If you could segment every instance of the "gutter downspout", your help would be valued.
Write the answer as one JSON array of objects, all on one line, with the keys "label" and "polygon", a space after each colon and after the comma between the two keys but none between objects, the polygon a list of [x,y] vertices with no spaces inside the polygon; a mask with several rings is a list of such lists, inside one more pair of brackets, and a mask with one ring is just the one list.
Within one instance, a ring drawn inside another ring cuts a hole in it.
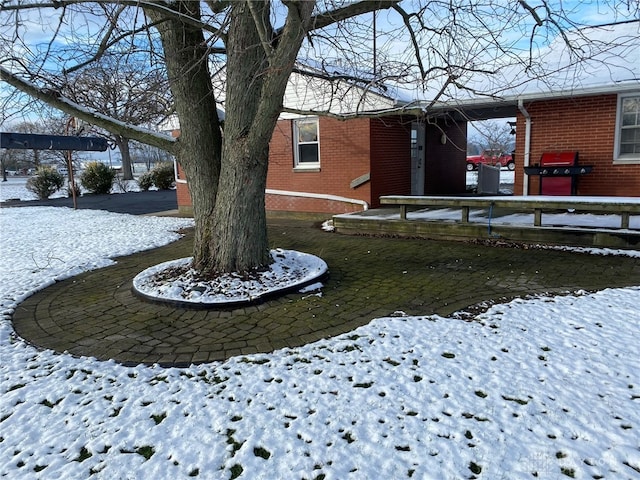
[{"label": "gutter downspout", "polygon": [[[518,108],[524,117],[526,122],[525,127],[525,143],[523,159],[523,166],[526,167],[530,165],[531,134],[531,117],[529,113],[524,106],[524,103],[522,99],[518,99]],[[523,169],[523,195],[529,195],[529,179]]]}]

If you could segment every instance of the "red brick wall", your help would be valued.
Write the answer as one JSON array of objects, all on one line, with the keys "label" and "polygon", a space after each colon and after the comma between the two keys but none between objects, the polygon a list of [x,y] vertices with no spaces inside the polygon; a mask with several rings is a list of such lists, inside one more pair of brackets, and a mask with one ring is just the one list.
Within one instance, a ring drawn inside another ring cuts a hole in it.
[{"label": "red brick wall", "polygon": [[363,210],[363,205],[333,200],[270,194],[268,192],[265,199],[266,203],[266,209],[269,211],[283,211],[313,213],[329,213],[333,214],[346,213],[350,213]]},{"label": "red brick wall", "polygon": [[[320,156],[320,171],[294,171],[292,120],[279,120],[270,144],[270,157],[267,184],[268,189],[333,195],[370,202],[371,192],[370,181],[356,188],[351,188],[350,181],[370,172],[369,119],[356,119],[345,121],[320,117],[319,122]],[[267,195],[267,210],[291,210],[309,212],[322,212],[341,213],[354,210],[353,204],[341,205],[337,202],[329,202],[307,198]]]},{"label": "red brick wall", "polygon": [[[440,121],[436,124],[426,124],[425,169],[425,195],[454,194],[466,193],[466,122],[459,123]],[[443,145],[442,141],[443,132],[446,136],[446,140]]]},{"label": "red brick wall", "polygon": [[[266,188],[276,190],[331,195],[365,201],[373,207],[378,206],[378,196],[388,194],[410,194],[410,121],[401,118],[375,119],[353,119],[346,122],[320,116],[319,121],[320,153],[320,169],[316,171],[294,171],[292,120],[282,120],[278,122],[270,143],[270,155]],[[267,210],[281,210],[320,213],[341,213],[363,210],[361,205],[331,200],[267,194],[266,199]],[[177,184],[179,206],[190,206],[191,202],[186,184]],[[350,185],[353,180],[369,173],[372,180],[354,188]]]},{"label": "red brick wall", "polygon": [[[530,165],[538,164],[542,153],[548,151],[579,151],[579,164],[595,166],[593,172],[578,179],[578,195],[630,196],[640,196],[640,165],[613,165],[617,100],[617,94],[532,102],[524,105],[532,118]],[[517,117],[515,194],[523,194],[523,160],[525,141],[525,118],[520,112]],[[529,179],[529,194],[538,194],[538,177],[532,176]]]},{"label": "red brick wall", "polygon": [[192,203],[189,191],[188,185],[180,180],[186,180],[185,174],[180,165],[181,164],[177,164],[178,173],[178,177],[176,183],[177,202],[179,207],[191,207]]},{"label": "red brick wall", "polygon": [[379,197],[383,195],[407,195],[411,193],[411,119],[399,117],[386,117],[388,118],[372,119],[370,123],[371,129],[371,196],[370,200],[372,208],[379,207]]}]

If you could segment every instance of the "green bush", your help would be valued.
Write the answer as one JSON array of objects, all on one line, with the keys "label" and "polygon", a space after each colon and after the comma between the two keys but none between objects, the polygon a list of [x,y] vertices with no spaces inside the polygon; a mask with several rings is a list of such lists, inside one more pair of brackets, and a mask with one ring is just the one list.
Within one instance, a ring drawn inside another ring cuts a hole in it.
[{"label": "green bush", "polygon": [[26,188],[31,192],[37,195],[38,199],[47,199],[54,193],[61,189],[64,184],[64,176],[53,167],[49,166],[40,166],[36,171],[34,176],[27,181]]},{"label": "green bush", "polygon": [[152,180],[155,187],[160,190],[164,190],[168,189],[172,187],[174,183],[174,170],[173,163],[169,162],[164,162],[157,165],[150,171]]},{"label": "green bush", "polygon": [[95,161],[87,164],[85,169],[80,176],[80,182],[85,189],[91,193],[96,194],[107,194],[111,191],[116,173],[108,166],[100,162]]},{"label": "green bush", "polygon": [[146,172],[141,175],[140,176],[137,181],[138,181],[139,186],[142,191],[148,191],[153,185],[153,180],[151,172]]}]

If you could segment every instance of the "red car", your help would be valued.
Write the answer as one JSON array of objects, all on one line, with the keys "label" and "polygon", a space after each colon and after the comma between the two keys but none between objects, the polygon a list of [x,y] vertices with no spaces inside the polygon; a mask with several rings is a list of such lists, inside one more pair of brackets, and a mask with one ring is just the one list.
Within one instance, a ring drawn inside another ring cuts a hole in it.
[{"label": "red car", "polygon": [[499,151],[485,151],[480,155],[467,156],[466,161],[467,162],[466,167],[468,171],[471,171],[477,169],[480,163],[487,164],[493,166],[507,167],[510,171],[515,169],[515,163],[511,154],[506,154]]}]

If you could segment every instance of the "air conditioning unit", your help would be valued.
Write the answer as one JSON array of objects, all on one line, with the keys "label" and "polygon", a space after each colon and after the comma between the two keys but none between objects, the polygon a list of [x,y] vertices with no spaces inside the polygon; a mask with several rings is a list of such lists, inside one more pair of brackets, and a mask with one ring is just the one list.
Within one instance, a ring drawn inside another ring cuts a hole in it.
[{"label": "air conditioning unit", "polygon": [[490,166],[482,163],[478,165],[478,171],[477,194],[482,195],[497,195],[499,191],[500,181],[500,166]]}]

